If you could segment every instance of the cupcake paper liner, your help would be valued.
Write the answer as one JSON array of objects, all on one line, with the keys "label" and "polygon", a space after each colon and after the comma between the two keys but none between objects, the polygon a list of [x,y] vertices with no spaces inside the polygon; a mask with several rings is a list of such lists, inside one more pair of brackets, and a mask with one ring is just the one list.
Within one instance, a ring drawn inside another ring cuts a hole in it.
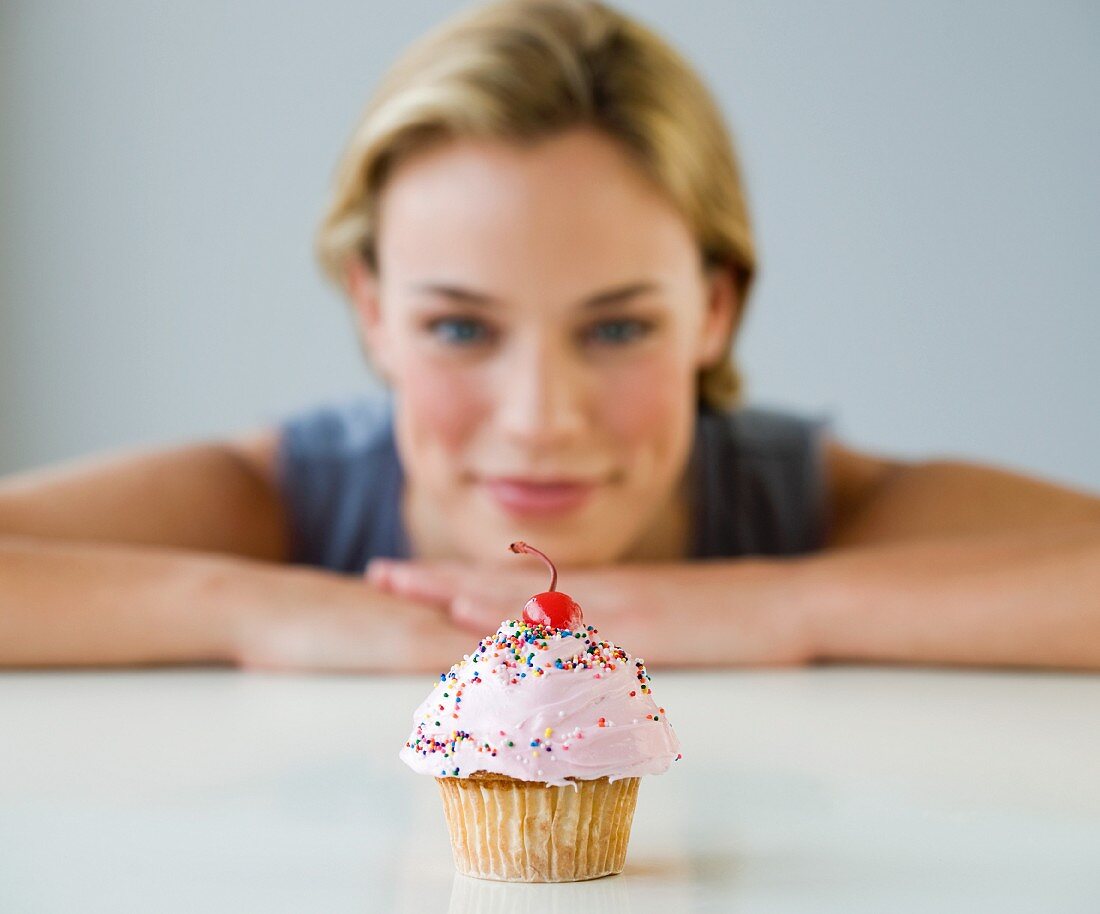
[{"label": "cupcake paper liner", "polygon": [[564,882],[591,879],[622,871],[636,802],[639,778],[577,780],[574,786],[551,786],[478,771],[467,778],[438,778],[457,871],[465,875],[490,880],[525,882]]}]

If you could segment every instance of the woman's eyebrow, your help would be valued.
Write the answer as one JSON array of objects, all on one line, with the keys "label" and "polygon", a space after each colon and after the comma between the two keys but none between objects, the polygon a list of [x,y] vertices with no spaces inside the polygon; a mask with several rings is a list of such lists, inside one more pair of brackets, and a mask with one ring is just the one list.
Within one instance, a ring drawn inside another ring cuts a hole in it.
[{"label": "woman's eyebrow", "polygon": [[425,283],[412,286],[412,291],[416,293],[435,295],[450,299],[460,303],[477,307],[485,307],[498,306],[501,302],[487,294],[449,284],[439,283]]},{"label": "woman's eyebrow", "polygon": [[660,290],[660,284],[652,281],[641,281],[613,288],[606,290],[584,300],[581,305],[586,308],[598,308],[622,303],[639,295]]},{"label": "woman's eyebrow", "polygon": [[[486,293],[446,283],[426,283],[413,286],[413,292],[437,295],[472,307],[498,307],[502,304],[500,300]],[[639,295],[660,290],[660,284],[652,281],[640,281],[606,289],[586,298],[579,302],[579,307],[590,308],[599,308],[619,304]]]}]

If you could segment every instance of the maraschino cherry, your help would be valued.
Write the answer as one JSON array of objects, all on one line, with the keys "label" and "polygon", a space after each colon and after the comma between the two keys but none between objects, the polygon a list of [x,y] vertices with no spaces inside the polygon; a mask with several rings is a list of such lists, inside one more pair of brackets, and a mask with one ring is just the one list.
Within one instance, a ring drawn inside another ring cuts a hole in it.
[{"label": "maraschino cherry", "polygon": [[521,541],[511,543],[508,549],[517,554],[526,553],[536,555],[546,563],[552,573],[548,591],[537,594],[528,601],[523,610],[523,618],[528,624],[549,626],[559,629],[577,630],[583,623],[583,616],[580,606],[566,594],[555,590],[557,579],[557,570],[549,558],[541,551]]}]

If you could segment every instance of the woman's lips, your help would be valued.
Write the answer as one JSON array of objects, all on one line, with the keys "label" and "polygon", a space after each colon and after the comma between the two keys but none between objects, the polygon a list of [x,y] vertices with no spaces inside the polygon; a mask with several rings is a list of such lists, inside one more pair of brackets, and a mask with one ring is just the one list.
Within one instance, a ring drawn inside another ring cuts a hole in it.
[{"label": "woman's lips", "polygon": [[488,492],[501,508],[512,514],[527,515],[547,515],[564,513],[578,509],[586,503],[595,492],[597,484],[592,482],[561,480],[534,480],[518,478],[486,478],[483,483]]}]

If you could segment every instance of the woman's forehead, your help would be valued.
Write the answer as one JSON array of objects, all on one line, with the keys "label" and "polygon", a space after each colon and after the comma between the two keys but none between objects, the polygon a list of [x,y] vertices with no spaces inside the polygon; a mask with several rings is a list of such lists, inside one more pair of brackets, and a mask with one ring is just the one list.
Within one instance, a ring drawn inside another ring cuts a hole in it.
[{"label": "woman's forehead", "polygon": [[605,283],[609,274],[636,279],[640,270],[674,270],[697,261],[697,247],[686,221],[613,142],[591,131],[574,131],[525,148],[497,141],[457,141],[419,155],[398,168],[383,192],[380,210],[378,252],[382,272],[422,273],[429,264],[434,276],[464,273],[477,278],[520,271],[531,281],[554,281],[555,276],[591,273],[589,282]]}]

